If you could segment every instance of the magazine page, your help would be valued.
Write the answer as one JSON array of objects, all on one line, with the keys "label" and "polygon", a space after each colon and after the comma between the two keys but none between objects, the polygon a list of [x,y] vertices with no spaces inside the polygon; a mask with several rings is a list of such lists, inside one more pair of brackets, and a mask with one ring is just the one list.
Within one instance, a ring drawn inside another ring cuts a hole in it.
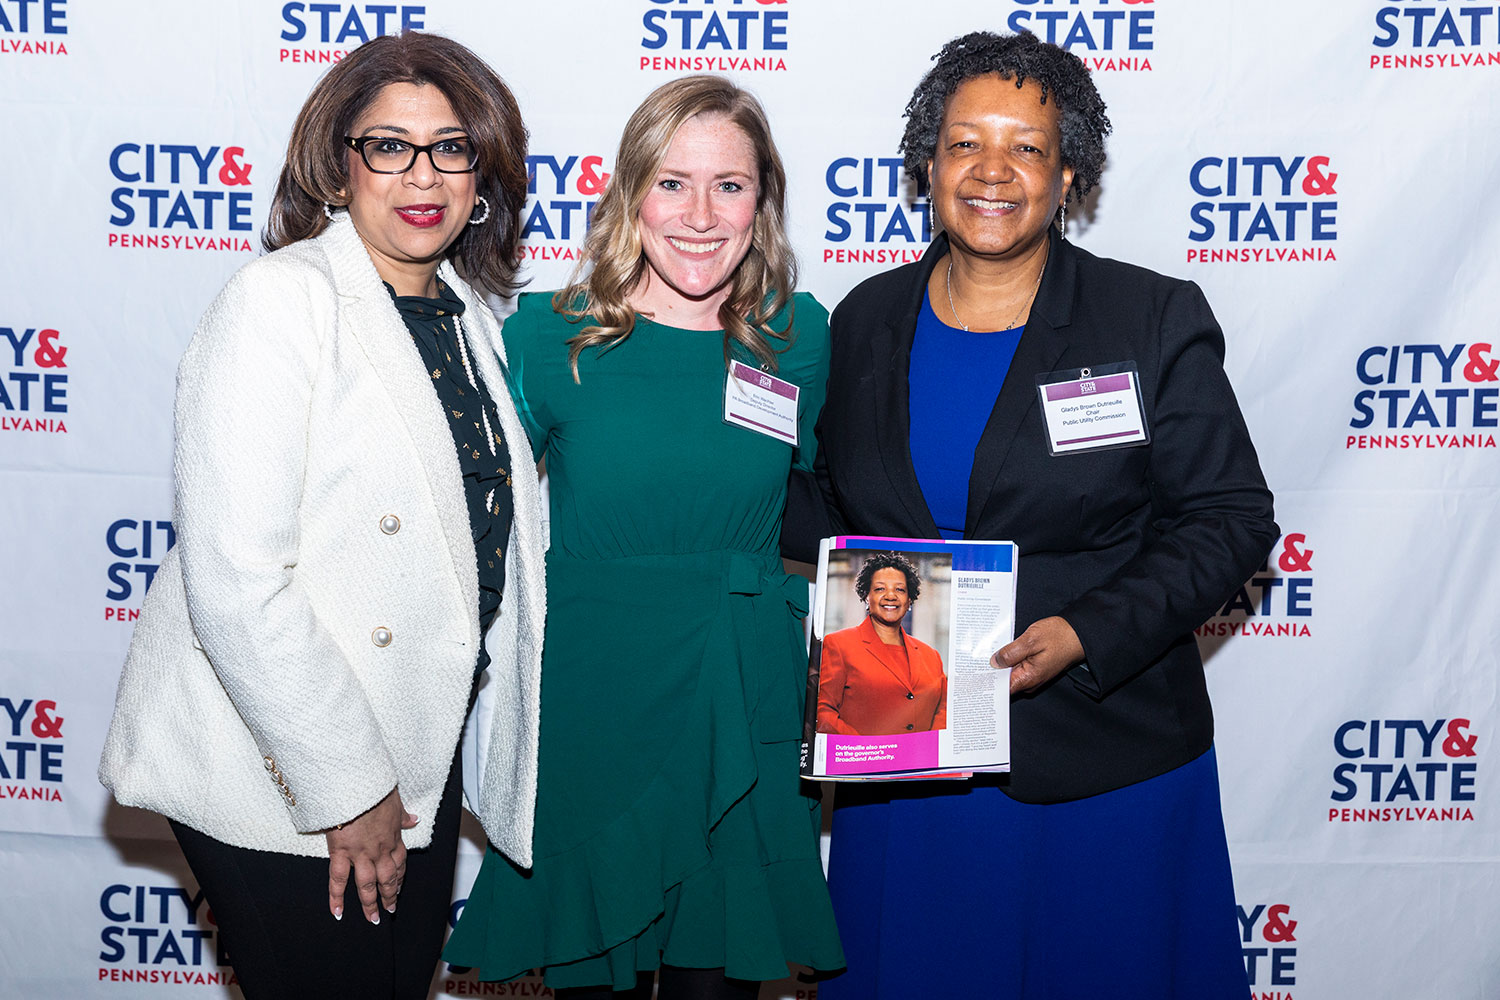
[{"label": "magazine page", "polygon": [[1013,638],[1017,549],[1007,541],[959,541],[841,536],[823,540],[819,558],[804,726],[802,773],[807,777],[836,780],[966,776],[974,771],[1009,771],[1009,672],[990,666],[990,655]]}]

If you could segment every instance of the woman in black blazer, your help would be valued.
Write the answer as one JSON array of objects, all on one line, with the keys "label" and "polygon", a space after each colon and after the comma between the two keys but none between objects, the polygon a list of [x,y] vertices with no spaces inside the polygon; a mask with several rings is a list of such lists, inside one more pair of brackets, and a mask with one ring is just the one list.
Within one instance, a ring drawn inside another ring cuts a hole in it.
[{"label": "woman in black blazer", "polygon": [[[830,874],[850,971],[822,985],[824,1000],[898,996],[920,981],[936,995],[1002,997],[1141,996],[1241,1000],[1246,990],[1212,747],[1212,719],[1200,656],[1191,634],[1260,564],[1279,533],[1253,446],[1222,367],[1223,335],[1197,286],[1079,250],[1064,238],[1066,202],[1088,193],[1103,164],[1104,105],[1079,59],[1032,36],[975,33],[947,44],[911,101],[903,144],[908,172],[931,187],[932,210],[944,228],[920,261],[870,279],[852,291],[833,314],[830,388],[819,426],[818,477],[831,532],[894,536],[1012,539],[1020,546],[1017,639],[995,653],[996,666],[1011,667],[1013,774],[999,780],[839,790]],[[1071,431],[1056,410],[1045,420],[1039,384],[1089,393],[1131,371],[1140,394],[1115,393],[1109,405],[1138,408],[1146,434]]]}]

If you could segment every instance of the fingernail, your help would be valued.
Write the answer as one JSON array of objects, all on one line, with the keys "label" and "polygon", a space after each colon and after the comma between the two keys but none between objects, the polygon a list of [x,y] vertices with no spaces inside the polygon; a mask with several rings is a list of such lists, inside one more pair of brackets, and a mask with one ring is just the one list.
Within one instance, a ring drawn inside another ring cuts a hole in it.
[{"label": "fingernail", "polygon": [[378,926],[380,922],[380,918],[378,909],[375,914],[370,918],[370,922],[374,925]]},{"label": "fingernail", "polygon": [[343,909],[341,906],[335,908],[333,912],[335,919],[341,921],[343,918]]},{"label": "fingernail", "polygon": [[396,909],[396,903],[391,903],[385,907],[387,912],[393,914]]}]

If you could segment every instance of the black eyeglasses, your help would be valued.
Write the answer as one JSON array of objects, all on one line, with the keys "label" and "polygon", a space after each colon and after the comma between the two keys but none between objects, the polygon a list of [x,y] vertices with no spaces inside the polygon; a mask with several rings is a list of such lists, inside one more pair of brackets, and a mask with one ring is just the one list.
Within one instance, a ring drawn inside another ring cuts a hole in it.
[{"label": "black eyeglasses", "polygon": [[366,165],[372,172],[384,174],[400,174],[412,169],[419,153],[427,153],[435,170],[444,173],[464,173],[473,171],[477,166],[478,150],[469,138],[454,136],[423,146],[387,136],[368,136],[356,137],[344,136],[345,144],[359,152]]}]

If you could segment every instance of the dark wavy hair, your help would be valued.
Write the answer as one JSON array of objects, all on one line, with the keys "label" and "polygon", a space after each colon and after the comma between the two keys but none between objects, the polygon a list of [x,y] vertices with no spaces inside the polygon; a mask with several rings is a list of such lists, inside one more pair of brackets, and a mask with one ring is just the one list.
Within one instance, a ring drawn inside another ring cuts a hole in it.
[{"label": "dark wavy hair", "polygon": [[906,578],[909,599],[913,604],[918,599],[922,583],[915,564],[904,555],[893,551],[878,553],[867,558],[855,579],[855,591],[861,602],[868,598],[874,573],[883,569],[896,569],[901,571]]},{"label": "dark wavy hair", "polygon": [[1081,59],[1055,44],[1044,43],[1028,31],[1006,36],[980,30],[951,40],[933,58],[935,64],[917,86],[905,110],[907,123],[899,148],[903,155],[905,171],[925,194],[928,189],[927,163],[934,158],[946,102],[965,80],[993,73],[1014,82],[1019,90],[1027,80],[1035,80],[1042,89],[1041,104],[1054,99],[1060,111],[1061,164],[1075,170],[1070,197],[1075,201],[1086,196],[1099,179],[1105,160],[1104,138],[1112,130],[1104,102]]},{"label": "dark wavy hair", "polygon": [[444,254],[467,280],[482,291],[505,295],[515,289],[521,226],[520,213],[527,197],[527,134],[517,102],[506,84],[482,59],[460,43],[439,35],[413,31],[374,38],[353,50],[316,83],[293,124],[285,162],[276,187],[262,241],[268,251],[320,235],[328,225],[322,206],[348,204],[349,163],[359,161],[342,140],[386,86],[397,83],[430,84],[442,92],[477,150],[476,193],[487,198],[492,209],[485,222],[466,226]]}]

